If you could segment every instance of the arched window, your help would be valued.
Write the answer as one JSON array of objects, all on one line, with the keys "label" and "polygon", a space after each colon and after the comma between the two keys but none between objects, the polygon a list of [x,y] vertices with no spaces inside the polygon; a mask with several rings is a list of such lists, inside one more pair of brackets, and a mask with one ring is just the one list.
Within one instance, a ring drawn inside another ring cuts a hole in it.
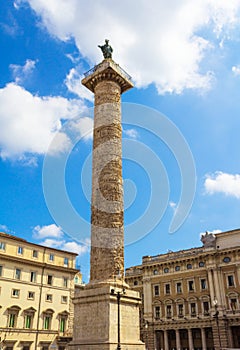
[{"label": "arched window", "polygon": [[15,305],[12,306],[7,309],[8,311],[8,327],[11,328],[16,328],[17,326],[17,320],[19,312],[22,309],[19,306]]}]

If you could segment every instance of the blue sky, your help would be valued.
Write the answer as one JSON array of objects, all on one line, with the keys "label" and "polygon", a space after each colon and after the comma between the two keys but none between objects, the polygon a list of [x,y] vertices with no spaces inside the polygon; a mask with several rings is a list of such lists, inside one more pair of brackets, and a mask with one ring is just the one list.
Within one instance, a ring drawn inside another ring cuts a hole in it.
[{"label": "blue sky", "polygon": [[123,166],[125,206],[125,232],[126,236],[125,267],[141,263],[141,256],[163,253],[169,250],[180,250],[200,245],[200,234],[206,231],[217,232],[239,228],[240,208],[240,164],[239,160],[240,94],[240,3],[236,0],[162,1],[150,0],[114,2],[110,1],[38,0],[2,0],[0,7],[0,40],[1,54],[0,77],[0,169],[1,173],[0,218],[0,230],[24,238],[30,241],[79,253],[78,260],[86,282],[89,274],[89,261],[91,166],[93,95],[80,84],[84,73],[103,59],[98,45],[108,38],[113,48],[113,59],[132,76],[135,87],[122,96],[123,108]]}]

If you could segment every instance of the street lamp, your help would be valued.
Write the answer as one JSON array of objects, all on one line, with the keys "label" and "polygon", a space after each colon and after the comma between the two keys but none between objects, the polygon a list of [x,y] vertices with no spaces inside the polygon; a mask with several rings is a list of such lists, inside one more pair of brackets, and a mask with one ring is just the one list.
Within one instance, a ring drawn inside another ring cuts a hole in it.
[{"label": "street lamp", "polygon": [[215,310],[215,315],[214,313],[213,317],[216,318],[217,329],[219,342],[219,346],[220,350],[222,348],[221,343],[221,339],[219,326],[219,322],[218,315],[219,317],[218,305],[218,301],[216,297],[213,299],[213,303]]},{"label": "street lamp", "polygon": [[121,350],[120,333],[120,301],[122,294],[124,294],[126,293],[124,287],[123,289],[120,293],[120,291],[115,292],[115,290],[113,289],[111,289],[111,295],[112,295],[116,296],[117,300],[117,331],[118,337],[117,346],[117,350]]}]

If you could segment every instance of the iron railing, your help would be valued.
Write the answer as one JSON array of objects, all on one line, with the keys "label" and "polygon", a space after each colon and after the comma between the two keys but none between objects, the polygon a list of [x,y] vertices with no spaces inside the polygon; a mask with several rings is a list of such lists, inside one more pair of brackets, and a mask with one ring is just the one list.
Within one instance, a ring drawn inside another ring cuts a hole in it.
[{"label": "iron railing", "polygon": [[[100,67],[102,63],[101,63],[97,65],[96,65],[92,68],[86,72],[84,73],[84,77],[87,77],[92,74]],[[126,78],[130,81],[132,81],[132,77],[122,68],[117,64],[114,64],[118,67],[117,68],[121,73]]]}]

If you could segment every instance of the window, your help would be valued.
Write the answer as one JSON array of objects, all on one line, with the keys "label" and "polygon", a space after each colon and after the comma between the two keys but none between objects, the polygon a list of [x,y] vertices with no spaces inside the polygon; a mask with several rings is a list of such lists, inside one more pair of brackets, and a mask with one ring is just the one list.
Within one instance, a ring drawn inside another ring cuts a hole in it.
[{"label": "window", "polygon": [[52,302],[52,294],[47,294],[46,297],[46,301],[51,302]]},{"label": "window", "polygon": [[160,318],[160,306],[155,306],[155,318],[158,319]]},{"label": "window", "polygon": [[63,303],[67,303],[67,296],[62,296],[61,299],[62,304]]},{"label": "window", "polygon": [[65,332],[66,326],[66,317],[61,316],[59,321],[60,323],[60,332]]},{"label": "window", "polygon": [[53,311],[52,309],[47,309],[43,314],[43,329],[48,330],[52,329],[51,328],[52,319]]},{"label": "window", "polygon": [[171,305],[167,305],[166,308],[166,310],[167,318],[171,318],[172,312],[172,310]]},{"label": "window", "polygon": [[0,250],[6,251],[5,250],[5,242],[0,242]]},{"label": "window", "polygon": [[180,266],[176,266],[175,269],[175,271],[180,271]]},{"label": "window", "polygon": [[228,275],[227,278],[228,283],[228,287],[234,287],[235,283],[234,285],[234,276],[232,275]]},{"label": "window", "polygon": [[12,295],[13,297],[17,297],[18,298],[20,294],[20,290],[18,289],[13,289],[12,291]]},{"label": "window", "polygon": [[199,261],[199,267],[204,267],[205,265],[205,263],[201,261],[200,263]]},{"label": "window", "polygon": [[231,298],[230,301],[230,308],[231,308],[234,313],[237,308],[237,299],[235,298]]},{"label": "window", "polygon": [[[63,277],[63,285],[64,287],[68,287],[68,278],[67,277]],[[136,281],[133,282],[135,283]],[[134,285],[135,285],[135,284],[134,284]]]},{"label": "window", "polygon": [[156,269],[154,269],[153,272],[154,275],[157,275],[158,274],[158,270]]},{"label": "window", "polygon": [[182,293],[182,283],[180,282],[179,281],[176,285],[176,289],[177,293]]},{"label": "window", "polygon": [[170,284],[165,284],[165,294],[170,294]]},{"label": "window", "polygon": [[15,328],[17,325],[17,320],[18,314],[20,310],[20,307],[16,306],[11,306],[13,307],[8,308],[8,327],[11,328]]},{"label": "window", "polygon": [[51,254],[50,252],[49,257],[49,261],[54,261],[54,254]]},{"label": "window", "polygon": [[223,262],[228,263],[231,261],[230,257],[224,257]]},{"label": "window", "polygon": [[9,313],[9,316],[8,327],[13,328],[15,327],[16,321],[16,314],[14,313]]},{"label": "window", "polygon": [[196,316],[196,303],[192,303],[191,302],[190,307],[191,316]]},{"label": "window", "polygon": [[69,264],[69,260],[66,256],[64,259],[64,265],[66,268]]},{"label": "window", "polygon": [[178,304],[178,317],[183,317],[183,304]]},{"label": "window", "polygon": [[34,300],[35,294],[34,292],[30,291],[28,293],[28,299]]},{"label": "window", "polygon": [[[134,286],[138,285],[138,281],[135,280],[134,282]],[[78,282],[79,281],[75,282],[78,283]]]},{"label": "window", "polygon": [[164,273],[168,273],[169,272],[169,268],[165,267],[167,268],[164,268]]},{"label": "window", "polygon": [[31,271],[30,274],[30,282],[36,282],[36,272],[35,271]]},{"label": "window", "polygon": [[203,309],[204,315],[209,315],[209,302],[208,301],[204,301],[203,304]]},{"label": "window", "polygon": [[33,254],[31,255],[35,258],[38,258],[38,251],[37,250],[33,250]]},{"label": "window", "polygon": [[204,291],[207,287],[206,283],[206,279],[201,279],[200,282],[202,291],[203,289]]},{"label": "window", "polygon": [[26,314],[25,317],[25,328],[30,329],[32,328],[32,323],[33,315],[31,314]]},{"label": "window", "polygon": [[154,296],[159,296],[159,287],[160,286],[156,285],[154,287]]},{"label": "window", "polygon": [[16,268],[15,271],[15,279],[16,279],[20,280],[21,276],[21,270],[18,268]]},{"label": "window", "polygon": [[190,280],[192,281],[188,281],[188,287],[189,291],[194,291],[194,281]]},{"label": "window", "polygon": [[0,278],[2,275],[3,267],[4,266],[0,265]]},{"label": "window", "polygon": [[187,264],[187,269],[192,269],[192,264],[188,263],[190,264]]},{"label": "window", "polygon": [[20,246],[18,248],[18,254],[21,255],[23,254],[23,248],[24,247]]},{"label": "window", "polygon": [[48,275],[47,278],[47,283],[48,285],[52,285],[53,277],[52,275]]},{"label": "window", "polygon": [[51,325],[52,315],[48,314],[47,313],[44,317],[43,324],[43,329],[47,330],[51,329]]}]

